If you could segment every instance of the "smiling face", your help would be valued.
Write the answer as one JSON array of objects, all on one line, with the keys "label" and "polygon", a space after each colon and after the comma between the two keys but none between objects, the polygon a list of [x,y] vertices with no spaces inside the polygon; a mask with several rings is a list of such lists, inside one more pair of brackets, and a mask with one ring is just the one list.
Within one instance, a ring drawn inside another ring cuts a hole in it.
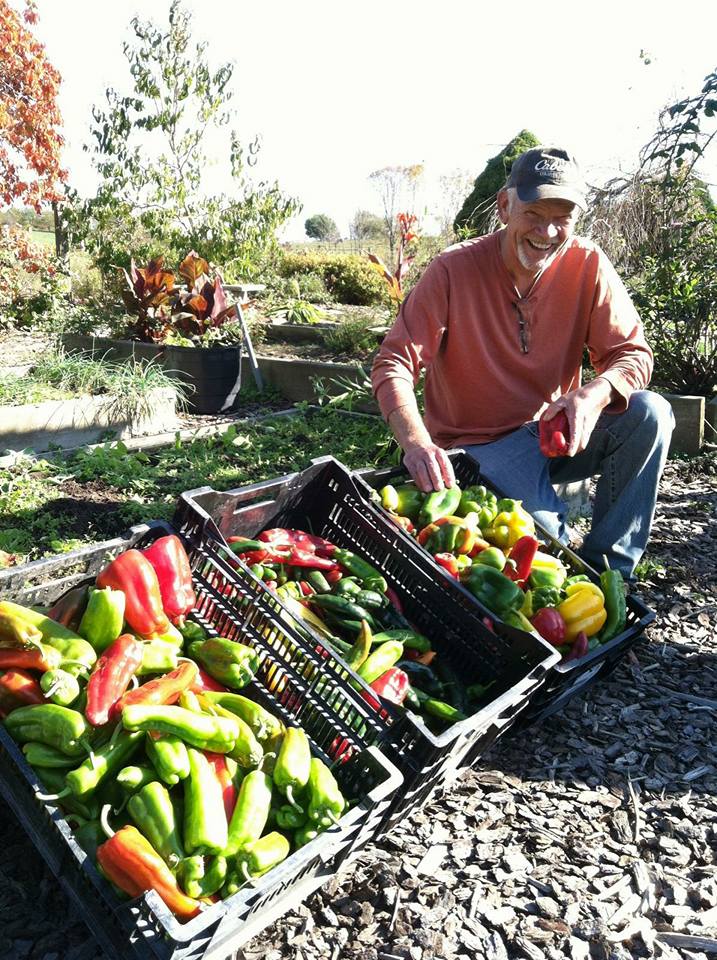
[{"label": "smiling face", "polygon": [[513,190],[503,189],[498,195],[498,211],[505,228],[501,237],[501,251],[508,270],[518,285],[533,280],[549,263],[558,250],[572,234],[579,209],[572,202],[558,199],[543,199],[530,202],[521,201]]}]

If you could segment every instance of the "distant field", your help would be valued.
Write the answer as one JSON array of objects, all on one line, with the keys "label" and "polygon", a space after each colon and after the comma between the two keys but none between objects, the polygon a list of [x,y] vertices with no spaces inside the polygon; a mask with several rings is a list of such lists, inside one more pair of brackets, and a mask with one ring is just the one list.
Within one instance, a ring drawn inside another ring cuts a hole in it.
[{"label": "distant field", "polygon": [[55,236],[54,232],[48,231],[44,231],[32,230],[31,233],[32,241],[37,244],[54,248],[55,244]]}]

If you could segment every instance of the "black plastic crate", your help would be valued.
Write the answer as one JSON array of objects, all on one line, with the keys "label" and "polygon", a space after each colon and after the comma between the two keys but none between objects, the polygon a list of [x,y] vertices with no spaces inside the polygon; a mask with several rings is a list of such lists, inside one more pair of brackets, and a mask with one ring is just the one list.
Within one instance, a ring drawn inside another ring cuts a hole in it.
[{"label": "black plastic crate", "polygon": [[406,543],[393,524],[386,520],[372,504],[366,504],[349,471],[334,458],[321,458],[299,473],[224,493],[205,488],[183,493],[174,523],[193,539],[239,535],[253,537],[266,527],[302,528],[358,553],[379,569],[399,596],[408,619],[431,640],[435,650],[471,683],[492,683],[477,711],[471,716],[436,735],[417,714],[385,704],[380,736],[365,743],[377,743],[404,776],[404,783],[395,796],[385,827],[389,828],[449,780],[469,752],[473,759],[485,751],[515,720],[544,681],[549,667],[559,655],[545,641],[501,624],[494,633],[486,628],[476,605],[435,573],[430,558]]},{"label": "black plastic crate", "polygon": [[[655,617],[655,613],[635,594],[628,594],[626,601],[627,619],[625,630],[606,644],[600,646],[579,660],[557,663],[552,667],[548,681],[535,692],[527,709],[522,713],[516,726],[525,726],[542,720],[563,708],[573,696],[585,693],[590,687],[613,671],[620,661]],[[463,488],[481,483],[500,496],[510,496],[509,492],[501,491],[480,474],[479,463],[462,450],[448,451],[458,484]],[[546,544],[550,553],[558,558],[574,573],[583,573],[599,584],[599,573],[571,550],[549,534],[543,526],[536,522],[537,537]],[[411,478],[404,467],[355,471],[354,476],[363,488],[366,501],[373,503],[372,493],[385,485],[406,482]],[[451,578],[409,534],[400,529],[400,536],[419,554],[429,559],[434,569],[438,571],[495,622],[497,617],[489,611],[464,587]],[[384,521],[395,527],[387,512],[377,505]]]},{"label": "black plastic crate", "polygon": [[[153,890],[123,903],[76,842],[60,810],[50,802],[38,800],[35,794],[44,790],[21,752],[0,723],[0,789],[42,856],[74,902],[105,952],[114,960],[220,960],[300,902],[354,858],[376,832],[402,777],[375,747],[365,747],[363,739],[374,720],[372,711],[353,689],[346,690],[326,666],[323,651],[314,650],[276,618],[271,596],[253,579],[225,565],[211,541],[204,544],[185,539],[198,600],[192,618],[209,630],[254,646],[262,657],[259,672],[246,691],[288,724],[301,724],[308,734],[314,754],[331,763],[343,793],[353,804],[337,824],[288,857],[286,861],[227,900],[213,905],[185,924],[178,921]],[[118,539],[0,573],[0,596],[26,605],[54,601],[68,588],[93,577],[108,560],[130,547],[140,548],[174,530],[164,523],[133,528],[129,537]]]}]

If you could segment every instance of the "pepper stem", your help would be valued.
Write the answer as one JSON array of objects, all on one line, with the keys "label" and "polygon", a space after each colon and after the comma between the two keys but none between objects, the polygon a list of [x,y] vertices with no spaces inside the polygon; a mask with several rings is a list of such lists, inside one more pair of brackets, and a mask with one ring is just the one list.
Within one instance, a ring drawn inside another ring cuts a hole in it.
[{"label": "pepper stem", "polygon": [[251,883],[253,878],[249,870],[248,865],[246,861],[242,861],[239,865],[239,871],[243,878],[245,883]]},{"label": "pepper stem", "polygon": [[288,802],[296,811],[300,813],[304,813],[304,808],[297,803],[293,796],[293,785],[287,786],[285,794]]},{"label": "pepper stem", "polygon": [[324,814],[331,822],[335,825],[339,824],[339,819],[336,815],[332,810],[326,810]]},{"label": "pepper stem", "polygon": [[69,795],[71,792],[69,787],[65,787],[62,791],[52,794],[44,794],[39,792],[34,795],[40,800],[49,802],[57,800]]},{"label": "pepper stem", "polygon": [[109,824],[109,817],[111,810],[111,804],[107,803],[102,807],[99,819],[100,824],[104,833],[110,838],[114,836],[115,832]]}]

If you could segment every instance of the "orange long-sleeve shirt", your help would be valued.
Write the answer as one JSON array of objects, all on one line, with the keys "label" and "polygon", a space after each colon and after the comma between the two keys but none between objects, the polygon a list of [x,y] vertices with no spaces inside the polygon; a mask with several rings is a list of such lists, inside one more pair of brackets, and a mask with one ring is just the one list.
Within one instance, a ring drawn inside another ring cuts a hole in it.
[{"label": "orange long-sleeve shirt", "polygon": [[521,299],[501,256],[500,231],[451,247],[435,258],[407,297],[371,368],[373,388],[383,416],[387,419],[393,410],[409,402],[421,372],[425,368],[425,424],[434,441],[445,448],[491,441],[538,417],[547,404],[580,385],[582,357],[586,345],[595,371],[610,381],[619,395],[609,412],[624,410],[633,390],[643,389],[649,381],[654,361],[637,313],[620,278],[603,252],[592,242],[573,236],[549,265],[527,296]]}]

